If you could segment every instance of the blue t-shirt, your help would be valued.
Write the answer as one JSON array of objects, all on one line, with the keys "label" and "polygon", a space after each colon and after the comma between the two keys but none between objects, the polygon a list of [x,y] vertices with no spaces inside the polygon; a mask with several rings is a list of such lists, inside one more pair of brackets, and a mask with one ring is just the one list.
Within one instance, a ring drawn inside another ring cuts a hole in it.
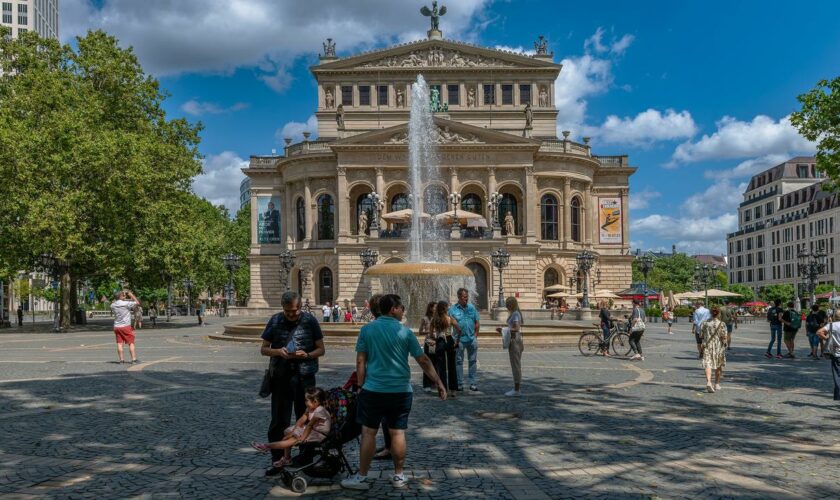
[{"label": "blue t-shirt", "polygon": [[357,341],[356,352],[362,352],[367,354],[365,377],[363,389],[371,392],[394,393],[413,392],[410,381],[411,374],[407,356],[418,357],[424,353],[414,333],[394,318],[389,316],[382,316],[361,328]]},{"label": "blue t-shirt", "polygon": [[475,323],[479,321],[479,314],[475,307],[470,302],[464,307],[457,303],[449,309],[449,315],[457,321],[461,329],[460,343],[472,343],[475,339]]}]

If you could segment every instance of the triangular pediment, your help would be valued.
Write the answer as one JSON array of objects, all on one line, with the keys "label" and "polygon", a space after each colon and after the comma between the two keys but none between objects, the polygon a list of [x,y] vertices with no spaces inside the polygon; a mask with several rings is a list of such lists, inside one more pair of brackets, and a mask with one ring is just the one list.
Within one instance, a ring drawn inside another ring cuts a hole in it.
[{"label": "triangular pediment", "polygon": [[[436,128],[434,132],[436,142],[441,146],[511,145],[530,146],[536,149],[540,147],[540,141],[458,122],[439,117],[433,117]],[[342,139],[331,143],[331,147],[352,146],[408,146],[408,124],[406,123],[384,129],[372,131]]]},{"label": "triangular pediment", "polygon": [[368,71],[425,69],[430,70],[499,68],[518,69],[551,69],[559,71],[561,66],[543,58],[537,58],[519,53],[487,48],[449,40],[422,40],[324,63],[312,67],[313,72],[324,72],[336,70],[349,70]]}]

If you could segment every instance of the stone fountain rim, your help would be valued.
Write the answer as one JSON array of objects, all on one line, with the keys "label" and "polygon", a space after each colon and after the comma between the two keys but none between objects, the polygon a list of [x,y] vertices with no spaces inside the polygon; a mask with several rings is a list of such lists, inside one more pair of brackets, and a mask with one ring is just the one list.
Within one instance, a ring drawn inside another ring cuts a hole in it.
[{"label": "stone fountain rim", "polygon": [[383,276],[448,276],[473,277],[472,271],[465,266],[459,264],[428,262],[401,262],[399,263],[385,263],[372,266],[365,271],[365,274],[372,277]]}]

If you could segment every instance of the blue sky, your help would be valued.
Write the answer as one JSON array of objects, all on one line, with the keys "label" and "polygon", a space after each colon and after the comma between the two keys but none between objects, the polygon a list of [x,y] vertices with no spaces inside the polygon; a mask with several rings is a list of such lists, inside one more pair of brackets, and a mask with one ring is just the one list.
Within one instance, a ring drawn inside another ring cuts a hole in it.
[{"label": "blue sky", "polygon": [[[446,37],[491,47],[530,50],[538,34],[546,35],[557,62],[565,64],[557,83],[558,130],[570,129],[575,137],[590,135],[596,154],[627,154],[638,171],[631,179],[631,240],[634,246],[702,253],[723,253],[726,233],[738,225],[735,211],[748,176],[797,154],[813,154],[814,148],[791,128],[786,117],[797,108],[796,96],[840,72],[840,2],[727,1],[645,2],[604,1],[582,2],[461,0],[440,2],[449,8],[440,25]],[[311,128],[317,90],[307,68],[316,61],[325,37],[336,39],[339,57],[424,37],[429,21],[417,12],[424,2],[403,0],[310,1],[274,0],[62,0],[62,38],[67,41],[91,28],[102,28],[118,37],[125,46],[133,46],[145,68],[158,77],[171,96],[166,102],[168,113],[205,124],[200,151],[205,155],[205,174],[195,179],[195,191],[216,203],[238,207],[239,169],[251,154],[265,154],[282,147],[282,138]]]}]

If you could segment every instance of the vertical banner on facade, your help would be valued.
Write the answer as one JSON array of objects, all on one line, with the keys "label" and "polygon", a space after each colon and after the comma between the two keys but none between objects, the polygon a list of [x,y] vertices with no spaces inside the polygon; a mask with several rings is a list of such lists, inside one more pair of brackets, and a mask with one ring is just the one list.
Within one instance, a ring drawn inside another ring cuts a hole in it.
[{"label": "vertical banner on facade", "polygon": [[622,212],[621,199],[618,197],[609,197],[605,198],[599,198],[598,205],[599,240],[601,244],[622,244],[622,220],[623,216]]},{"label": "vertical banner on facade", "polygon": [[263,244],[270,244],[281,243],[280,220],[280,202],[278,197],[258,196],[257,200],[258,222],[257,220],[258,243]]}]

